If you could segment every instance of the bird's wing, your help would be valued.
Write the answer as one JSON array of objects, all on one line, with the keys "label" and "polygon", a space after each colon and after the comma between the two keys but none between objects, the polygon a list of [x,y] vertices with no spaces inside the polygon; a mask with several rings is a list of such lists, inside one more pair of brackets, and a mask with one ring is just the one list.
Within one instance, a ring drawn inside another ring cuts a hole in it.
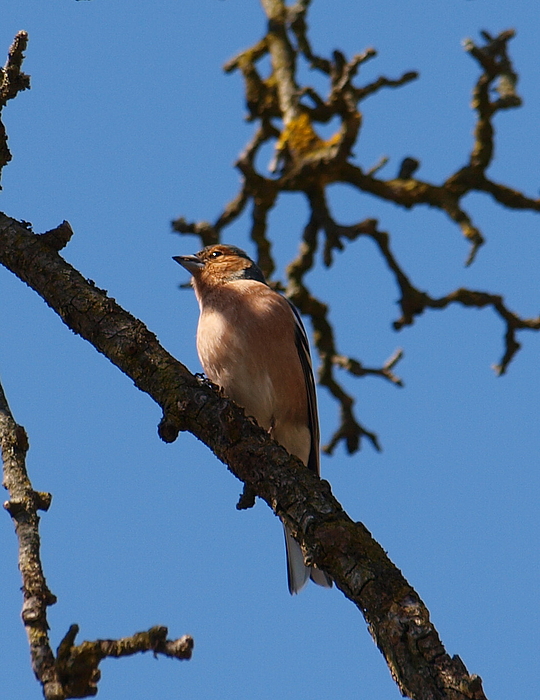
[{"label": "bird's wing", "polygon": [[287,299],[295,318],[295,338],[296,346],[303,371],[305,381],[308,406],[308,425],[311,435],[311,448],[307,466],[319,475],[320,473],[320,438],[316,392],[315,383],[308,340],[306,332],[299,313],[295,306]]}]

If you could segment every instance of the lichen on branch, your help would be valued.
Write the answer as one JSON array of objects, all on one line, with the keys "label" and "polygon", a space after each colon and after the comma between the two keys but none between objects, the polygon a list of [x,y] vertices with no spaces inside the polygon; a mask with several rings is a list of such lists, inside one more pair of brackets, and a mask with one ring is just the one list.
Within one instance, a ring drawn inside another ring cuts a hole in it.
[{"label": "lichen on branch", "polygon": [[[491,306],[505,324],[504,353],[495,370],[503,374],[519,348],[516,331],[540,329],[540,318],[524,319],[507,308],[501,295],[461,288],[435,299],[415,286],[392,251],[389,233],[379,231],[375,217],[345,227],[337,222],[328,206],[326,192],[329,184],[347,184],[357,190],[394,203],[407,210],[420,205],[433,206],[452,220],[470,244],[466,265],[471,265],[486,238],[462,203],[464,196],[473,191],[487,192],[498,203],[509,208],[540,211],[540,199],[533,199],[510,187],[491,180],[486,173],[493,159],[494,139],[493,119],[499,111],[519,107],[522,102],[516,91],[517,77],[507,47],[515,32],[507,30],[495,37],[482,31],[483,45],[467,40],[464,47],[481,70],[473,90],[472,106],[476,113],[474,140],[466,165],[449,175],[441,185],[417,178],[421,163],[411,155],[403,157],[395,178],[383,179],[378,175],[389,159],[383,159],[376,167],[364,168],[355,161],[352,149],[362,137],[362,102],[385,88],[399,88],[418,78],[418,72],[407,71],[397,78],[382,76],[368,83],[359,82],[363,65],[378,55],[372,47],[349,58],[336,49],[329,58],[320,56],[313,51],[308,35],[307,14],[311,1],[301,0],[288,6],[281,0],[261,0],[268,21],[266,36],[225,64],[225,72],[241,71],[244,81],[248,120],[257,123],[254,134],[235,164],[241,175],[240,190],[214,222],[191,223],[182,217],[173,222],[173,229],[182,234],[197,234],[204,246],[220,241],[223,230],[251,207],[250,236],[256,247],[259,265],[270,279],[276,268],[267,218],[283,193],[296,192],[304,194],[309,208],[308,220],[301,235],[298,257],[288,266],[285,280],[271,283],[286,293],[305,316],[310,317],[319,361],[319,381],[339,404],[340,422],[325,448],[331,452],[342,441],[350,454],[358,449],[364,436],[379,450],[378,436],[363,426],[354,413],[355,400],[338,381],[336,368],[355,376],[379,376],[401,387],[402,382],[393,371],[403,352],[395,350],[381,367],[366,370],[362,362],[339,351],[328,305],[305,286],[305,275],[314,267],[316,251],[321,247],[324,266],[332,267],[334,253],[363,235],[373,238],[400,291],[401,317],[392,324],[396,330],[411,324],[427,309],[444,309],[453,303],[480,308]],[[320,95],[311,85],[299,85],[298,66],[301,60],[328,80],[327,96]],[[265,172],[256,168],[256,159],[262,147],[273,142],[274,154]],[[334,134],[326,140],[319,135],[316,126],[333,120],[339,124]],[[270,69],[265,75],[260,68],[262,58],[270,56]]]}]

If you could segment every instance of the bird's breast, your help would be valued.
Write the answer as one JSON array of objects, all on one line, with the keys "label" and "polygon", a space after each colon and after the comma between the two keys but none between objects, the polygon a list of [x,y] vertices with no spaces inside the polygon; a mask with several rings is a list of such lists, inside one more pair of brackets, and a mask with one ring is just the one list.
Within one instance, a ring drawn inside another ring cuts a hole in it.
[{"label": "bird's breast", "polygon": [[197,335],[197,347],[202,366],[209,379],[223,388],[224,392],[237,403],[245,408],[247,414],[253,416],[262,427],[268,429],[276,422],[306,423],[307,408],[305,382],[294,338],[294,319],[286,301],[267,287],[255,282],[255,293],[248,294],[251,289],[247,284],[235,283],[228,294],[222,289],[217,297],[203,300]]}]

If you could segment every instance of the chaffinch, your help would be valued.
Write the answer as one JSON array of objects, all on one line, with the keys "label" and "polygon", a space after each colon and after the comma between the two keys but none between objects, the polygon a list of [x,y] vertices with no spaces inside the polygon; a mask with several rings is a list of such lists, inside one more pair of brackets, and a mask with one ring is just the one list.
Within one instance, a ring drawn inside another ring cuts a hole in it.
[{"label": "chaffinch", "polygon": [[[319,432],[315,386],[307,337],[298,312],[288,300],[268,286],[261,270],[245,252],[234,246],[220,244],[206,247],[195,255],[175,256],[175,260],[192,274],[192,284],[201,310],[197,332],[197,351],[207,377],[221,387],[228,396],[245,409],[273,438],[319,475]],[[333,582],[324,572],[314,567],[306,567],[301,549],[285,526],[287,558],[288,586],[291,594],[298,593],[310,578],[320,586],[331,587]]]}]

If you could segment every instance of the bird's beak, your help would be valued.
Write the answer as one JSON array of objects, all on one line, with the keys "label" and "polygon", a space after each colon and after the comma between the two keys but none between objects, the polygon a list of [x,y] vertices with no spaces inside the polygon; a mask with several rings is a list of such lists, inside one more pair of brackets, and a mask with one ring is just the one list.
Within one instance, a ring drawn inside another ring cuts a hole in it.
[{"label": "bird's beak", "polygon": [[189,255],[185,256],[173,256],[173,259],[191,273],[193,274],[200,270],[204,267],[205,263],[199,258],[195,255]]}]

